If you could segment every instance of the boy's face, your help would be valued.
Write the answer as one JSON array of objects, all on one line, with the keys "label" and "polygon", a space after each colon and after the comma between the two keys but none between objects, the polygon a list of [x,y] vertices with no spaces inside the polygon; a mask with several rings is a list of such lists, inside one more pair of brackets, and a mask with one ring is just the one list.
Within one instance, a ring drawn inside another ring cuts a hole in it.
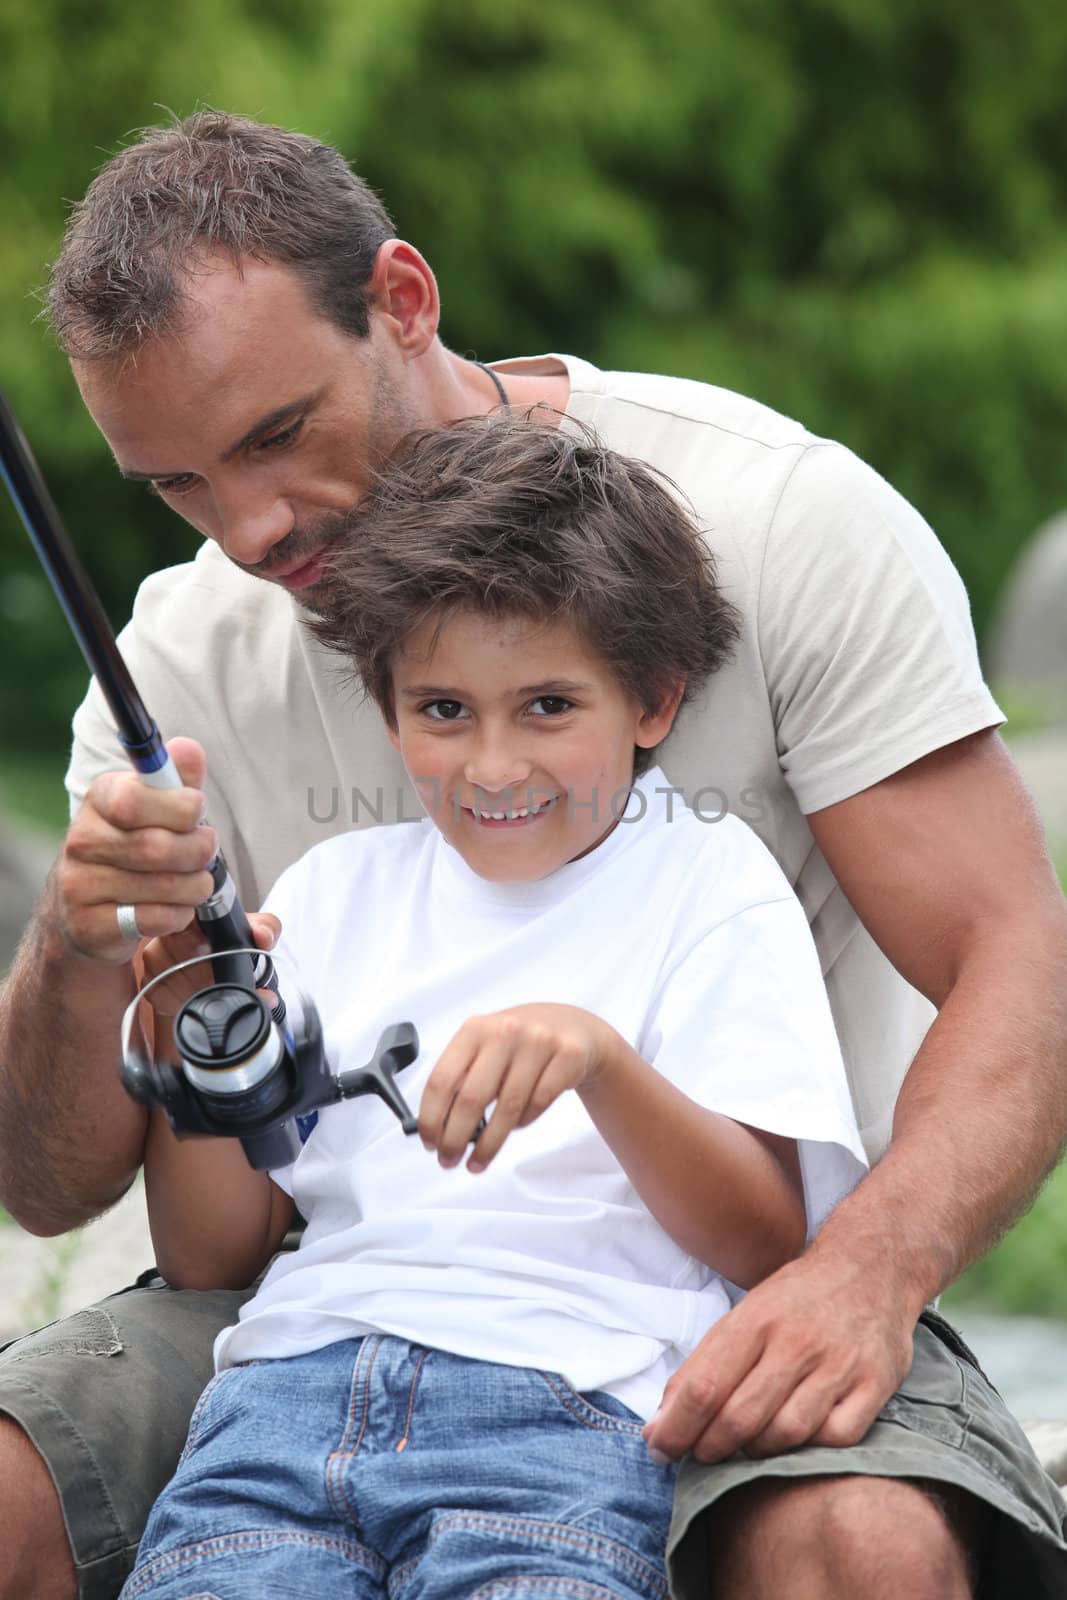
[{"label": "boy's face", "polygon": [[409,636],[392,669],[398,729],[390,734],[427,811],[444,836],[479,876],[497,882],[537,881],[592,849],[616,824],[632,779],[634,745],[655,746],[669,730],[682,688],[658,714],[648,715],[620,684],[604,660],[567,623],[537,623],[524,619],[495,620],[466,611],[445,622],[434,639],[436,621],[428,620]]}]

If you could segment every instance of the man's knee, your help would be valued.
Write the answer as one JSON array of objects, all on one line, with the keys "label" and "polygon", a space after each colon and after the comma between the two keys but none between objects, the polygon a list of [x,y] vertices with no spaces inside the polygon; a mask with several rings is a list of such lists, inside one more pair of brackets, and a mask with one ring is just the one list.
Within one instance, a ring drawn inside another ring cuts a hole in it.
[{"label": "man's knee", "polygon": [[6,1416],[0,1415],[0,1523],[5,1531],[0,1542],[0,1600],[23,1600],[32,1595],[35,1600],[75,1600],[77,1583],[60,1504],[47,1466],[23,1429]]},{"label": "man's knee", "polygon": [[930,1491],[913,1482],[858,1476],[767,1481],[734,1491],[716,1506],[709,1529],[709,1558],[715,1600],[757,1600],[787,1593],[799,1600],[865,1595],[865,1600],[887,1600],[905,1593],[912,1600],[969,1600],[974,1593],[969,1545],[970,1498],[950,1489]]}]

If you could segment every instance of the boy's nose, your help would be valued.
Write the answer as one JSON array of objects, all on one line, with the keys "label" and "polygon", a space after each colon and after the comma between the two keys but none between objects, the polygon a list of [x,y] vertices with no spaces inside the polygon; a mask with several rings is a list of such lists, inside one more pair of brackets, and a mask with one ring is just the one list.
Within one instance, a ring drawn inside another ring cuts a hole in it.
[{"label": "boy's nose", "polygon": [[518,756],[510,757],[499,751],[492,754],[474,757],[465,764],[464,773],[467,782],[477,789],[489,794],[498,794],[504,791],[517,789],[528,783],[533,771],[533,763]]}]

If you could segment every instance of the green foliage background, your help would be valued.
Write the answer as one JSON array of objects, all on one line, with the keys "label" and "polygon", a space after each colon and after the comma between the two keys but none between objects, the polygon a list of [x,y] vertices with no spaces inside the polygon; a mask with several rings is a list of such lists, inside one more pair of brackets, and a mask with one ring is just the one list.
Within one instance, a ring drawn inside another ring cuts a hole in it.
[{"label": "green foliage background", "polygon": [[[0,11],[0,372],[117,620],[143,571],[191,548],[168,514],[117,480],[35,312],[34,295],[63,230],[64,208],[131,128],[207,102],[298,127],[337,143],[389,201],[399,226],[434,262],[443,288],[446,340],[486,358],[553,347],[573,349],[603,363],[672,371],[742,388],[856,447],[922,508],[948,545],[968,582],[980,631],[1014,552],[1036,524],[1067,500],[1067,455],[1059,444],[1067,402],[1067,216],[1067,128],[1061,88],[1067,74],[1067,14],[1038,0],[972,0],[635,0],[362,0],[187,0],[181,9],[121,0],[6,0]],[[83,674],[9,508],[0,506],[1,602],[8,665],[0,682],[0,730],[8,746],[60,739]]]},{"label": "green foliage background", "polygon": [[[34,294],[58,245],[66,208],[130,129],[208,103],[296,127],[337,144],[386,198],[401,232],[428,255],[442,284],[445,341],[484,358],[569,348],[605,365],[668,371],[740,388],[854,446],[922,509],[947,544],[967,582],[981,636],[1012,558],[1035,526],[1067,502],[1067,294],[1067,113],[1067,12],[1037,0],[757,0],[321,0],[185,0],[181,8],[123,0],[5,0],[0,19],[0,373],[116,623],[122,621],[142,573],[190,553],[194,543],[167,511],[118,478],[36,313]],[[0,758],[14,774],[39,751],[60,764],[84,670],[7,501],[0,505]]]}]

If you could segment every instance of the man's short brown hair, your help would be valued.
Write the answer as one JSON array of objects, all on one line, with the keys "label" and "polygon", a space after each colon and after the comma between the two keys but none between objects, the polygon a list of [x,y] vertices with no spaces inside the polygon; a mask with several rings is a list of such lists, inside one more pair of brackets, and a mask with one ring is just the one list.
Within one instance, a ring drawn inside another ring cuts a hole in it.
[{"label": "man's short brown hair", "polygon": [[149,128],[105,165],[73,212],[50,279],[46,309],[61,345],[70,357],[88,359],[125,354],[181,325],[182,275],[209,251],[224,250],[237,262],[248,257],[289,265],[301,279],[315,309],[353,336],[365,337],[369,328],[367,287],[379,246],[394,233],[390,216],[370,187],[354,174],[337,151],[304,135],[207,109],[171,125]]},{"label": "man's short brown hair", "polygon": [[[396,720],[391,667],[406,638],[428,618],[443,622],[458,612],[570,624],[608,665],[619,683],[649,712],[658,711],[682,678],[689,699],[729,656],[739,634],[737,612],[716,586],[713,558],[698,527],[667,480],[649,467],[602,446],[590,431],[575,432],[501,414],[414,433],[403,442],[353,514],[348,536],[333,562],[325,614],[310,625],[318,639],[347,658],[392,727]],[[651,752],[636,751],[635,773],[651,764]]]}]

